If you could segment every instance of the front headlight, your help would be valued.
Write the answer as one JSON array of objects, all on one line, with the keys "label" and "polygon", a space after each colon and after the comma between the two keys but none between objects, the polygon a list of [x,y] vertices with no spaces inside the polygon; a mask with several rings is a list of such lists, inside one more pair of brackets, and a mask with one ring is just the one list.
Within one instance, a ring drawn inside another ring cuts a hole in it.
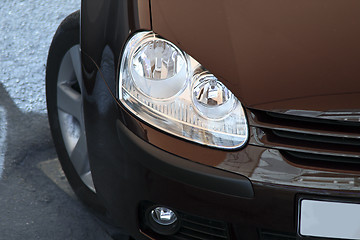
[{"label": "front headlight", "polygon": [[119,80],[119,99],[125,107],[142,120],[166,132],[185,139],[209,146],[227,149],[233,149],[244,145],[248,137],[248,128],[244,111],[240,102],[216,77],[204,68],[195,60],[168,41],[161,38],[152,32],[141,32],[133,35],[127,43],[122,57]]}]

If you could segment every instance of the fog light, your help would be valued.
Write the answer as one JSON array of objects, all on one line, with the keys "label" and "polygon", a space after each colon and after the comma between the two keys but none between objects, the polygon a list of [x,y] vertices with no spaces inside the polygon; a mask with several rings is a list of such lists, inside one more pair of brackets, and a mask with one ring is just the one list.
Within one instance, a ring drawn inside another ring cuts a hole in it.
[{"label": "fog light", "polygon": [[157,207],[151,211],[151,216],[155,222],[161,225],[167,226],[172,224],[176,222],[177,221],[177,217],[175,213],[170,209],[163,207]]},{"label": "fog light", "polygon": [[147,209],[145,213],[145,216],[147,220],[147,224],[150,229],[159,234],[164,235],[172,235],[176,233],[179,229],[180,225],[180,220],[175,211],[163,206],[152,206]]}]

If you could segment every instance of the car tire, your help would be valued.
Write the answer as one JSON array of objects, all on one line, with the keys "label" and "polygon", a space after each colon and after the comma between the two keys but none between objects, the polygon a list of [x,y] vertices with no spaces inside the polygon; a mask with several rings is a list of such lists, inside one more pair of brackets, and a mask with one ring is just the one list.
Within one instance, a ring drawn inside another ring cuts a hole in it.
[{"label": "car tire", "polygon": [[84,177],[83,172],[88,170],[90,175],[91,173],[87,153],[86,135],[84,125],[82,101],[82,81],[81,73],[80,38],[80,13],[77,11],[67,17],[59,26],[52,41],[49,51],[46,70],[46,92],[48,116],[51,131],[55,147],[63,170],[72,188],[80,200],[98,213],[105,215],[105,209],[99,201],[95,191],[91,176],[91,183]]}]

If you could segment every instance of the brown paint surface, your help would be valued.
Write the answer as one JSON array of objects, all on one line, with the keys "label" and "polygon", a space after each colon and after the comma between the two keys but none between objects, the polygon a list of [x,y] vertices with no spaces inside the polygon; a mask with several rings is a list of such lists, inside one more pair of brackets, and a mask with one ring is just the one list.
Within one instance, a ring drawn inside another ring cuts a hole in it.
[{"label": "brown paint surface", "polygon": [[[152,0],[151,4],[153,28],[155,32],[172,41],[189,54],[193,56],[227,85],[245,105],[265,109],[308,109],[312,108],[324,111],[338,109],[360,109],[360,101],[356,101],[354,96],[346,97],[348,93],[360,93],[360,1],[354,0],[317,0],[313,1],[263,0],[182,0]],[[334,95],[342,94],[336,98],[336,107],[333,103]],[[312,97],[312,105],[304,99]],[[298,103],[292,100],[299,99]]]}]

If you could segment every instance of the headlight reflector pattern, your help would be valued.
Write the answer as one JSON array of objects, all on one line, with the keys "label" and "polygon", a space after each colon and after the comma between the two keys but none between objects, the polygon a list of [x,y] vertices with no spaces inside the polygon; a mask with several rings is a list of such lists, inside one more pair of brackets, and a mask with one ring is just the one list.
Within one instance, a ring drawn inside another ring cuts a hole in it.
[{"label": "headlight reflector pattern", "polygon": [[185,139],[205,145],[225,149],[233,149],[244,145],[248,137],[248,126],[243,108],[239,100],[212,74],[204,68],[194,59],[182,51],[169,41],[161,38],[152,32],[140,32],[133,35],[126,44],[121,61],[119,81],[119,99],[127,109],[139,118],[151,125],[166,132]]}]

